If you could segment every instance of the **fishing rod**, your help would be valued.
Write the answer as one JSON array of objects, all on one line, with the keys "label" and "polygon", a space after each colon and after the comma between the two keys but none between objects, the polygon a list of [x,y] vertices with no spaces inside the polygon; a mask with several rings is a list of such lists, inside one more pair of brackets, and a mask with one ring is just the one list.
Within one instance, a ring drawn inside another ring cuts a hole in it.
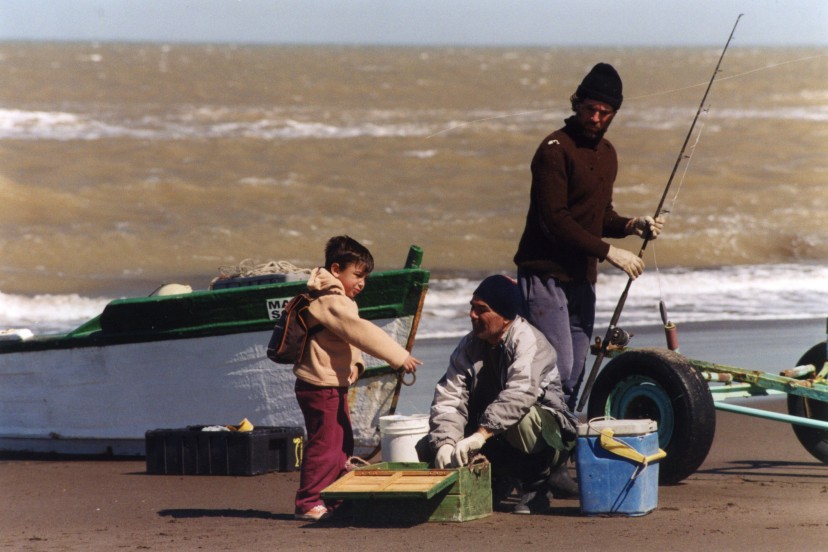
[{"label": "fishing rod", "polygon": [[[595,360],[576,408],[578,412],[582,411],[584,405],[588,399],[599,369],[605,357],[608,347],[618,333],[617,324],[624,306],[634,277],[629,277],[625,287],[613,313],[605,336],[601,343]],[[708,83],[705,91],[676,160],[662,195],[655,212],[654,218],[658,217],[661,213],[670,188],[681,162],[685,157],[685,151],[701,113],[704,108],[707,98],[725,55],[734,35],[740,19],[745,14],[739,14],[719,58],[718,62]],[[650,232],[645,232],[644,241],[637,256],[642,257],[651,237]]]}]

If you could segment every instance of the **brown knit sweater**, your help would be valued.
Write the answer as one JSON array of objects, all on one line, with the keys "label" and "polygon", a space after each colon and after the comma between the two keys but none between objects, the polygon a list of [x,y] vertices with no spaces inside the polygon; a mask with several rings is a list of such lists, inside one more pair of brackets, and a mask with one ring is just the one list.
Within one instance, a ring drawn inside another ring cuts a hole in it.
[{"label": "brown knit sweater", "polygon": [[626,235],[625,226],[630,219],[619,215],[613,210],[612,199],[613,187],[618,168],[616,151],[610,142],[602,138],[598,142],[580,137],[569,118],[564,127],[547,136],[539,146],[531,163],[532,179],[530,203],[525,226],[514,261],[521,268],[564,281],[588,282],[595,283],[597,279],[597,260],[605,260],[610,245],[603,241],[602,237],[620,238]]}]

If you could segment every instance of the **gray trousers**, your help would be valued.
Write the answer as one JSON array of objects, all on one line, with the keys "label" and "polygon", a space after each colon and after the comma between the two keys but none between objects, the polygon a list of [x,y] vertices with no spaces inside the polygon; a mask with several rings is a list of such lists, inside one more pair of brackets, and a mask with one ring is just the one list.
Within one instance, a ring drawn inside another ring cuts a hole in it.
[{"label": "gray trousers", "polygon": [[[575,441],[568,441],[563,437],[560,426],[554,414],[534,404],[528,413],[516,424],[503,433],[488,439],[480,452],[488,459],[492,467],[493,489],[497,480],[505,481],[511,478],[519,481],[525,491],[537,488],[545,483],[552,471],[566,459],[565,453],[573,448]],[[416,443],[415,447],[420,461],[433,465],[436,451],[430,445],[429,436],[425,436]]]},{"label": "gray trousers", "polygon": [[518,280],[524,302],[523,313],[527,320],[545,335],[556,351],[558,360],[558,368],[566,401],[571,411],[575,411],[578,392],[584,375],[585,365],[594,327],[596,297],[594,284],[583,282],[561,282],[553,278],[545,278],[532,272],[518,269]]}]

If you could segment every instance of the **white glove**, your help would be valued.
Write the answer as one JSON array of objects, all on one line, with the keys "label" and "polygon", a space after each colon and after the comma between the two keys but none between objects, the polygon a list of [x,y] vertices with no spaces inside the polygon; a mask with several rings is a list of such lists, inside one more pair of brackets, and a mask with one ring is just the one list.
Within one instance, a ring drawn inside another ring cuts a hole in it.
[{"label": "white glove", "polygon": [[645,265],[643,260],[636,255],[624,249],[614,247],[610,246],[606,259],[611,264],[627,273],[630,278],[635,279],[643,273]]},{"label": "white glove", "polygon": [[663,228],[664,223],[664,219],[661,215],[654,219],[650,216],[646,216],[642,217],[637,217],[630,220],[629,225],[631,232],[643,238],[646,237],[647,239],[654,240],[659,236]]},{"label": "white glove", "polygon": [[436,454],[435,461],[435,467],[439,469],[443,469],[449,467],[451,463],[453,453],[455,449],[454,445],[450,444],[443,444],[438,450]]},{"label": "white glove", "polygon": [[454,467],[461,467],[467,465],[471,456],[482,448],[485,443],[485,437],[477,431],[470,436],[458,442],[452,456]]}]

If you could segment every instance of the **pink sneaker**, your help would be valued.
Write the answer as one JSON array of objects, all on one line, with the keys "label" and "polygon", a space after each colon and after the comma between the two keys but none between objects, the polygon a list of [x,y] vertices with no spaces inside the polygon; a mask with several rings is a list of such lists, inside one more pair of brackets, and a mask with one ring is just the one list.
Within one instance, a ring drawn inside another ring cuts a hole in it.
[{"label": "pink sneaker", "polygon": [[303,513],[297,513],[293,516],[296,520],[311,521],[321,521],[329,519],[333,514],[323,505],[318,505]]}]

